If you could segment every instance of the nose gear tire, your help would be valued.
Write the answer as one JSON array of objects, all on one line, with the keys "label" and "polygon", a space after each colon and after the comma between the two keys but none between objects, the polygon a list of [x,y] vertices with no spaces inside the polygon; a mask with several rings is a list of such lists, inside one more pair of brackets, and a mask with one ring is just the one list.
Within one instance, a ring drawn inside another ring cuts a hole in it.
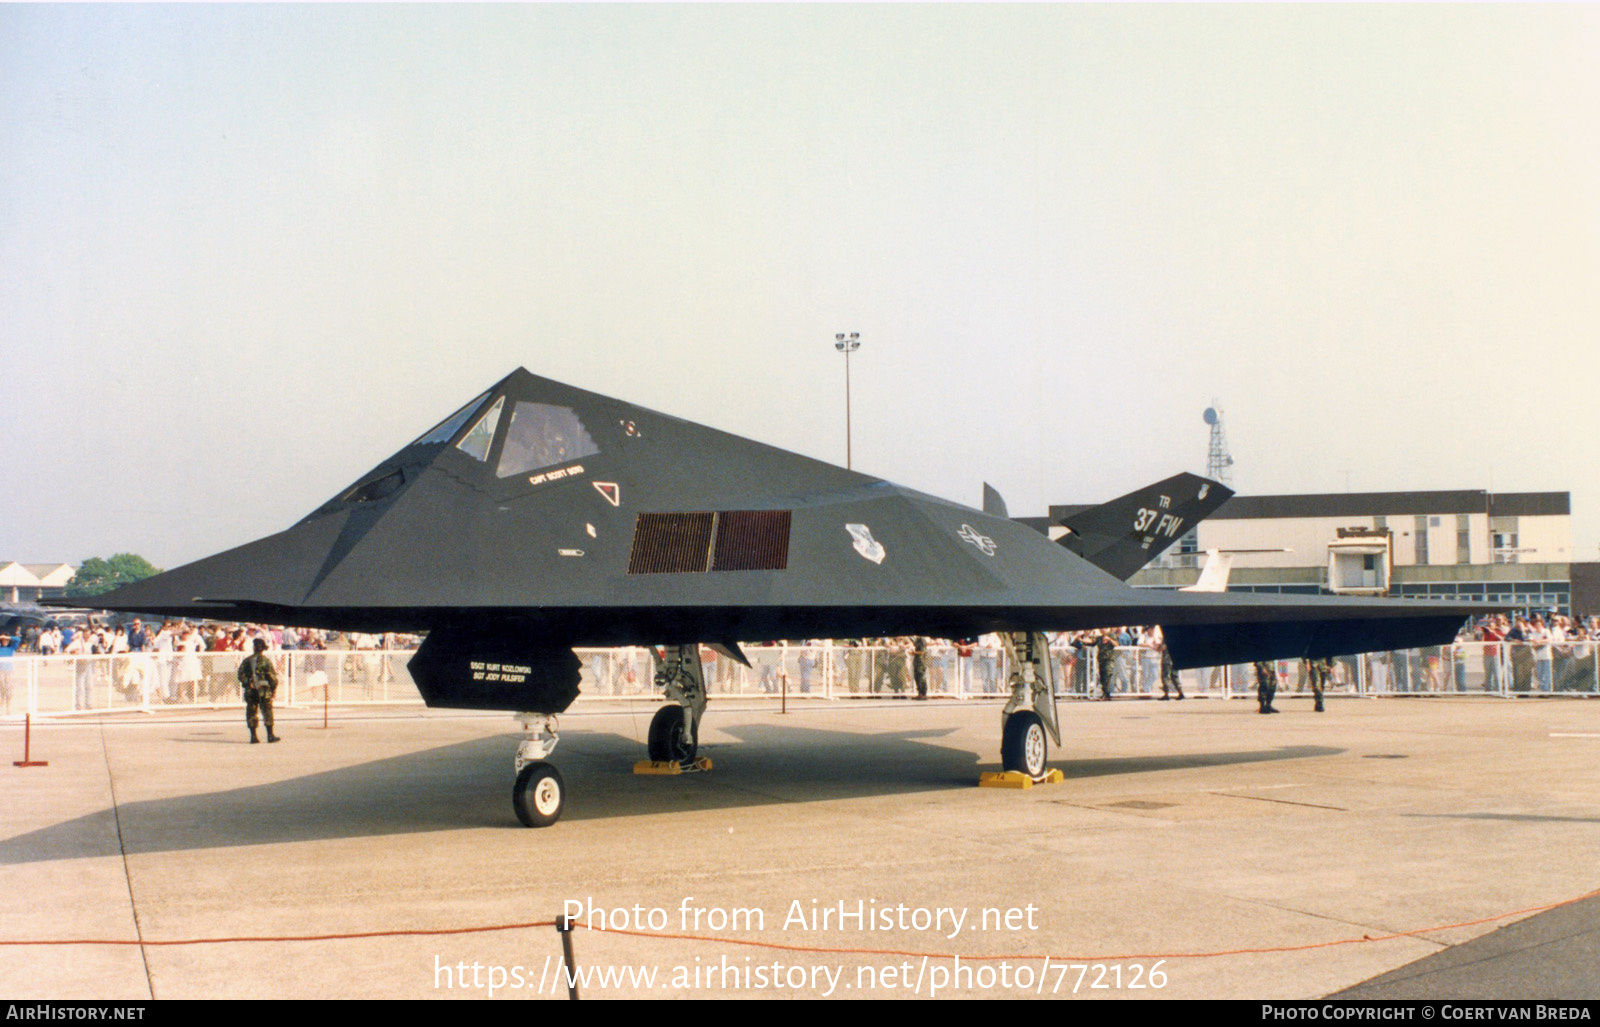
[{"label": "nose gear tire", "polygon": [[526,827],[545,827],[555,823],[560,817],[564,807],[564,780],[554,765],[542,762],[534,762],[524,766],[517,776],[513,791],[513,804],[519,821]]}]

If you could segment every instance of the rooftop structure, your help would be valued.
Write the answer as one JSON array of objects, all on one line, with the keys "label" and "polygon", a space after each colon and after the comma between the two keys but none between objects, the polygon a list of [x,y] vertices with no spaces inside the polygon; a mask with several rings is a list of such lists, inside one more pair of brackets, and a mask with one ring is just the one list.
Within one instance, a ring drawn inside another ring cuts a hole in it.
[{"label": "rooftop structure", "polygon": [[75,573],[74,566],[66,563],[25,564],[13,561],[0,561],[0,597],[12,602],[35,601],[41,598],[61,596]]}]

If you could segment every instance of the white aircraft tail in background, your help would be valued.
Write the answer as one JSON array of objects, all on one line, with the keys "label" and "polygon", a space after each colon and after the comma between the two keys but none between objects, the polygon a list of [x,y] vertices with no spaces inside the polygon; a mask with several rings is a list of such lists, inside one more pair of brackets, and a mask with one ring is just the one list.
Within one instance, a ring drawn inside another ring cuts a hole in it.
[{"label": "white aircraft tail in background", "polygon": [[1288,549],[1238,549],[1234,550],[1208,549],[1206,562],[1196,583],[1178,590],[1188,592],[1205,592],[1218,593],[1227,591],[1234,556],[1239,554],[1280,553],[1293,552]]}]

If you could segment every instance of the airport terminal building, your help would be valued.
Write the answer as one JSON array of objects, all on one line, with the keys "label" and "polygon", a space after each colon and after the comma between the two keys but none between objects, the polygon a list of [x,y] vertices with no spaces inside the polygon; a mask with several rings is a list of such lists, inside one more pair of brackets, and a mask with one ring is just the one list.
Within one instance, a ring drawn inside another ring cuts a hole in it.
[{"label": "airport terminal building", "polygon": [[[1297,594],[1377,594],[1408,598],[1491,602],[1521,609],[1585,614],[1600,612],[1600,564],[1572,562],[1569,492],[1491,493],[1482,490],[1234,496],[1167,553],[1140,571],[1131,581],[1139,587],[1178,588],[1196,583],[1209,549],[1233,552],[1229,590]],[[1060,535],[1059,521],[1085,506],[1050,506],[1050,535]]]}]

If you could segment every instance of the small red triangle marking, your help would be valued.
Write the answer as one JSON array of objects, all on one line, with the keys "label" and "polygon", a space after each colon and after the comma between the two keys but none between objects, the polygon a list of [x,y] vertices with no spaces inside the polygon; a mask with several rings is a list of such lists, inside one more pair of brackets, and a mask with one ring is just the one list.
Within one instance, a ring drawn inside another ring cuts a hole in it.
[{"label": "small red triangle marking", "polygon": [[620,505],[620,492],[619,487],[615,482],[592,482],[594,487],[612,506],[616,507]]}]

